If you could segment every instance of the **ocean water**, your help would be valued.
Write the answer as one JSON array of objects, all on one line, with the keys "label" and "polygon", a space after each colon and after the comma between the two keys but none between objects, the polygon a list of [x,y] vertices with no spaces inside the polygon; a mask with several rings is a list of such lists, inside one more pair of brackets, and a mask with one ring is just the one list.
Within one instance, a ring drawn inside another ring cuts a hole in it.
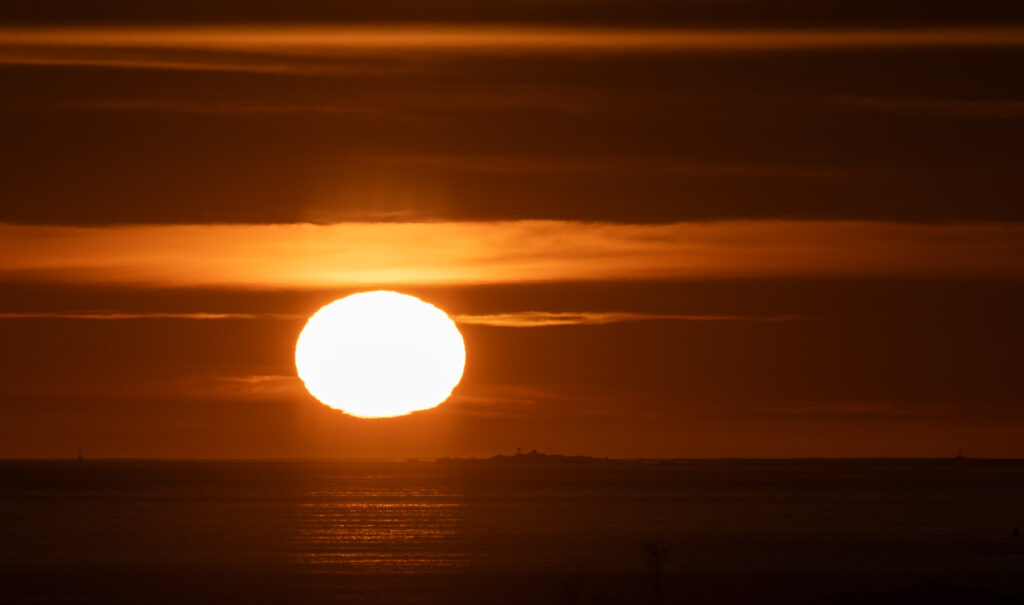
[{"label": "ocean water", "polygon": [[[1014,526],[1024,533],[1024,462],[970,460],[720,461],[655,463],[246,461],[0,461],[0,601],[122,601],[480,603],[806,602],[852,591],[884,591],[937,583],[1008,593],[1024,592],[1024,539],[1014,537]],[[670,548],[660,574],[649,568],[644,544],[656,542]]]}]

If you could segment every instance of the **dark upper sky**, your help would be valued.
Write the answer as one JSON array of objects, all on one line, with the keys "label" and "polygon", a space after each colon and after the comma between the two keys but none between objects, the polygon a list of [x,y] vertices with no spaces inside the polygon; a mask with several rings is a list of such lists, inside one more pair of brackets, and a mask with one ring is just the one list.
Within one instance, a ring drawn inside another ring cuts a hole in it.
[{"label": "dark upper sky", "polygon": [[[99,456],[394,456],[487,455],[521,446],[561,452],[621,456],[947,455],[961,448],[981,456],[1024,456],[1021,378],[1023,259],[1024,8],[1014,2],[659,2],[390,2],[351,6],[330,2],[80,2],[25,2],[5,9],[0,28],[0,344],[0,456],[65,456],[80,448]],[[467,374],[451,401],[436,410],[395,420],[366,422],[331,412],[306,395],[293,372],[293,346],[304,317],[339,296],[374,286],[413,292],[458,316],[468,345]]]},{"label": "dark upper sky", "polygon": [[930,1],[926,11],[917,2],[870,0],[853,3],[840,0],[670,0],[561,0],[557,2],[538,0],[495,0],[484,6],[472,1],[439,0],[428,5],[414,0],[379,0],[372,2],[335,3],[329,0],[295,0],[285,3],[256,0],[219,0],[215,2],[186,2],[171,0],[153,0],[143,3],[126,0],[41,0],[15,3],[5,9],[3,21],[16,24],[153,23],[407,22],[448,23],[512,22],[533,23],[639,25],[699,27],[746,27],[763,28],[788,26],[879,27],[934,25],[961,26],[967,24],[1005,25],[1022,19],[1024,12],[1019,3],[1008,0],[988,0],[966,4],[949,0]]}]

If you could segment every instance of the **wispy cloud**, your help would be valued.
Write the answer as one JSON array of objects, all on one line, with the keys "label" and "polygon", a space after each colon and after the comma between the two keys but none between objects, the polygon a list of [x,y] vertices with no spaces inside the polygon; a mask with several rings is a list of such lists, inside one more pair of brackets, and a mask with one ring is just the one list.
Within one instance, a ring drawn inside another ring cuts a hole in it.
[{"label": "wispy cloud", "polygon": [[452,318],[460,324],[518,328],[583,325],[602,325],[615,323],[653,321],[690,321],[703,322],[707,321],[756,322],[783,322],[807,319],[807,316],[792,315],[776,316],[658,314],[623,312],[559,312],[527,311],[523,312],[471,315],[457,315]]},{"label": "wispy cloud", "polygon": [[850,172],[822,166],[804,165],[700,162],[690,158],[589,155],[569,157],[550,155],[532,155],[526,156],[473,154],[475,155],[353,155],[345,158],[347,163],[394,168],[419,167],[466,172],[493,174],[554,173],[558,174],[589,173],[667,174],[773,176],[799,176],[804,177],[845,175]]},{"label": "wispy cloud", "polygon": [[504,50],[553,52],[562,51],[586,52],[605,50],[617,52],[641,51],[772,50],[925,46],[1024,46],[1024,27],[905,28],[873,29],[789,29],[753,30],[653,28],[562,27],[481,25],[445,26],[404,25],[264,26],[222,25],[215,26],[12,27],[0,28],[0,44],[5,46],[103,48],[171,48],[246,51],[304,52],[320,55],[340,51],[369,49],[491,52]]},{"label": "wispy cloud", "polygon": [[276,74],[317,73],[318,70],[293,63],[285,64],[266,62],[227,62],[215,60],[208,57],[186,57],[165,60],[134,55],[130,52],[123,56],[92,56],[87,52],[64,52],[40,54],[29,51],[5,52],[0,41],[0,65],[91,67],[142,70]]},{"label": "wispy cloud", "polygon": [[[153,112],[207,114],[249,114],[282,115],[291,114],[314,115],[394,115],[399,112],[391,102],[395,100],[394,96],[352,92],[333,103],[323,103],[277,102],[273,101],[257,102],[247,99],[190,100],[186,99],[132,100],[92,100],[76,102],[60,102],[49,107],[62,109],[71,108],[119,112]],[[454,110],[515,107],[530,103],[554,105],[555,101],[509,91],[495,91],[487,93],[463,94],[459,91],[451,90],[444,92],[405,94],[401,100],[423,110]],[[385,162],[363,156],[350,156],[345,161],[384,164]]]},{"label": "wispy cloud", "polygon": [[296,314],[261,314],[206,312],[177,313],[169,312],[125,312],[103,311],[86,311],[84,312],[0,312],[0,319],[56,319],[109,321],[114,320],[167,320],[295,320],[302,319],[306,316]]},{"label": "wispy cloud", "polygon": [[814,405],[779,407],[772,409],[771,413],[784,416],[815,416],[834,417],[861,416],[903,417],[929,417],[949,415],[954,411],[948,406],[936,404],[932,402],[926,405],[915,404],[904,402],[882,401],[853,401],[851,402],[826,402]]},{"label": "wispy cloud", "polygon": [[[120,67],[141,69],[315,73],[325,68],[314,60],[364,55],[429,54],[516,54],[776,52],[887,48],[972,47],[1016,47],[1024,45],[1024,27],[953,28],[739,30],[714,30],[655,28],[560,27],[468,25],[456,26],[398,25],[270,26],[223,25],[217,26],[8,27],[0,28],[0,63],[31,65],[66,65]],[[153,56],[153,51],[170,51],[171,55]],[[291,57],[284,64],[273,57]],[[239,60],[238,55],[250,55],[246,60]],[[217,55],[231,55],[231,61]]]},{"label": "wispy cloud", "polygon": [[580,385],[469,383],[458,387],[446,404],[438,408],[438,412],[489,418],[558,418],[588,416],[643,418],[660,420],[693,416],[693,409],[682,410],[675,406],[667,406],[670,411],[666,411],[666,398],[656,393],[602,386]]},{"label": "wispy cloud", "polygon": [[173,287],[190,286],[273,288],[334,287],[385,287],[420,284],[435,285],[620,280],[655,280],[818,276],[1024,276],[1024,224],[908,224],[856,221],[739,221],[645,225],[548,221],[243,225],[195,225],[68,227],[0,225],[0,277],[11,280]]},{"label": "wispy cloud", "polygon": [[842,104],[874,110],[930,115],[957,116],[971,118],[1014,119],[1024,117],[1024,101],[990,100],[972,100],[913,98],[853,97],[842,97],[836,100]]},{"label": "wispy cloud", "polygon": [[267,374],[269,375],[209,376],[190,377],[182,386],[184,390],[222,397],[263,397],[302,396],[305,390],[299,378],[294,375],[289,375]]},{"label": "wispy cloud", "polygon": [[[657,314],[625,312],[558,312],[528,311],[490,314],[459,314],[451,316],[453,320],[462,325],[479,325],[493,327],[524,328],[535,327],[589,325],[602,325],[616,323],[650,321],[724,321],[747,322],[781,322],[808,319],[810,316],[792,315],[770,316]],[[83,320],[113,321],[122,320],[267,320],[293,321],[306,320],[307,314],[264,313],[255,314],[249,313],[202,312],[182,313],[156,312],[125,312],[103,311],[73,312],[0,312],[0,319]]]}]

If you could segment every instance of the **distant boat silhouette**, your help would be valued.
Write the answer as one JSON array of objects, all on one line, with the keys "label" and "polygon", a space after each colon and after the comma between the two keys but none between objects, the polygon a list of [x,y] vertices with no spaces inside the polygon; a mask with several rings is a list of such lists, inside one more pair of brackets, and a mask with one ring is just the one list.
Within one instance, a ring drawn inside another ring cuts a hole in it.
[{"label": "distant boat silhouette", "polygon": [[77,461],[82,462],[85,460],[84,458],[82,449],[79,449],[78,452],[77,457]]}]

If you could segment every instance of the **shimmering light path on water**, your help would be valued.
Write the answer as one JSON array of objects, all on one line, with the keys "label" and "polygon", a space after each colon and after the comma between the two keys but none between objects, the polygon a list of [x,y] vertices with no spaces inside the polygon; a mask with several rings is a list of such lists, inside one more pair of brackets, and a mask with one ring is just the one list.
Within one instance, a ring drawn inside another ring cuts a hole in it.
[{"label": "shimmering light path on water", "polygon": [[1024,591],[1024,544],[1012,537],[1014,523],[1024,523],[1024,461],[686,461],[675,463],[345,462],[244,462],[0,461],[0,596],[26,598],[149,596],[155,584],[181,597],[229,598],[326,600],[340,597],[397,602],[468,602],[503,594],[507,602],[559,601],[562,588],[628,597],[649,591],[650,570],[645,566],[643,544],[656,539],[672,546],[667,585],[681,599],[741,599],[771,584],[773,593],[766,602],[788,602],[857,586],[890,587],[929,581],[949,581],[1007,591]]}]

